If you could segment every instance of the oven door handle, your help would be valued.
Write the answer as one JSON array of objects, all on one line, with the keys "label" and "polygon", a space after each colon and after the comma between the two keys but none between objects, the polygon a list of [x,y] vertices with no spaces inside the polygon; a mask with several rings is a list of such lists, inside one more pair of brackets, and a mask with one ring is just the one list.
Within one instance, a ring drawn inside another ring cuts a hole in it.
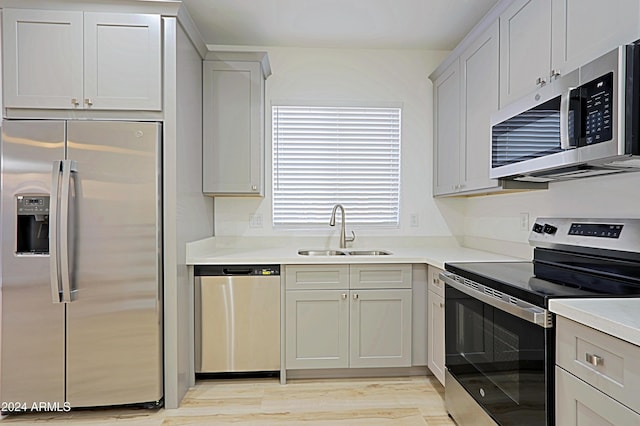
[{"label": "oven door handle", "polygon": [[[548,310],[533,306],[529,307],[519,306],[496,298],[457,281],[452,278],[453,274],[446,272],[441,272],[440,277],[445,283],[458,290],[493,307],[544,328],[549,328],[553,327],[551,316]],[[480,289],[485,286],[479,285]]]}]

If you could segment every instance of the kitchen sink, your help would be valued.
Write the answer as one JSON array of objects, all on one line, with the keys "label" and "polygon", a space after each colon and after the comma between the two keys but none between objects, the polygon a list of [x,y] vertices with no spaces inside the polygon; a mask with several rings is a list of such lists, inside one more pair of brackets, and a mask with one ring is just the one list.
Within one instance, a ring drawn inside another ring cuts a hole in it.
[{"label": "kitchen sink", "polygon": [[392,253],[387,251],[381,250],[352,250],[347,252],[349,255],[366,256],[374,256],[387,255],[391,255]]},{"label": "kitchen sink", "polygon": [[309,256],[342,256],[346,255],[361,256],[372,256],[391,255],[392,253],[388,251],[380,250],[350,250],[346,251],[326,249],[308,250],[302,250],[298,250],[298,255]]},{"label": "kitchen sink", "polygon": [[346,255],[347,253],[343,251],[335,250],[326,250],[322,249],[320,250],[298,250],[298,254],[300,255],[309,256],[335,256]]}]

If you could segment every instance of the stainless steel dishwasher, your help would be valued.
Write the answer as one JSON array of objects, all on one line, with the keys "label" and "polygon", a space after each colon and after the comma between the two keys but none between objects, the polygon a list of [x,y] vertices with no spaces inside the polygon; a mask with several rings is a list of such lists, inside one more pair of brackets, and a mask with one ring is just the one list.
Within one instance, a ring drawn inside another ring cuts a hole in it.
[{"label": "stainless steel dishwasher", "polygon": [[195,367],[196,373],[222,373],[275,371],[280,369],[280,265],[203,265],[195,267],[195,329],[196,351]]}]

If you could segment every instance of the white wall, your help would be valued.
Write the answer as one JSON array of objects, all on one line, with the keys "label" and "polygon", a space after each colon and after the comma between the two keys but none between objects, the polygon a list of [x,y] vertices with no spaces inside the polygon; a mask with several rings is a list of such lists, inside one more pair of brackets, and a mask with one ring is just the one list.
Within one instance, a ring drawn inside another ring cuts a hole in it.
[{"label": "white wall", "polygon": [[[416,50],[389,50],[379,49],[365,50],[273,47],[267,48],[273,73],[266,83],[266,189],[264,198],[227,198],[219,197],[215,199],[215,236],[294,236],[297,232],[277,231],[271,227],[272,192],[271,187],[271,104],[289,101],[299,103],[349,105],[358,104],[373,105],[377,103],[402,105],[401,224],[399,228],[382,230],[354,228],[359,235],[386,236],[451,236],[451,231],[436,201],[431,198],[432,176],[432,86],[428,76],[446,56],[448,52]],[[250,227],[250,217],[257,214],[262,216],[262,227]],[[326,230],[316,231],[315,236],[336,235],[338,230],[327,226]],[[418,214],[418,227],[409,227],[410,214]],[[461,221],[460,214],[453,214],[447,219],[456,218]],[[441,203],[447,211],[449,201]],[[327,221],[331,212],[327,210]],[[212,51],[216,46],[209,46]]]},{"label": "white wall", "polygon": [[529,232],[520,229],[520,213],[528,213],[531,225],[539,217],[549,216],[583,218],[640,218],[640,172],[588,178],[572,181],[550,183],[548,190],[470,198],[466,200],[464,226],[465,244],[485,248],[489,247],[493,250],[507,254],[518,254],[524,257],[530,256],[531,252],[527,241]]}]

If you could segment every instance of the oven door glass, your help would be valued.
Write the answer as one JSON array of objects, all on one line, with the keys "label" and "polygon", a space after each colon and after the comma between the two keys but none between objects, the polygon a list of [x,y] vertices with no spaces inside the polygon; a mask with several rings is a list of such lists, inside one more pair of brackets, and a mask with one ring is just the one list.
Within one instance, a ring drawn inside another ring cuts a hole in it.
[{"label": "oven door glass", "polygon": [[553,384],[549,372],[554,360],[546,354],[553,354],[553,328],[544,328],[505,312],[446,285],[445,290],[445,325],[446,367],[451,374],[499,425],[539,425],[552,424]]}]

